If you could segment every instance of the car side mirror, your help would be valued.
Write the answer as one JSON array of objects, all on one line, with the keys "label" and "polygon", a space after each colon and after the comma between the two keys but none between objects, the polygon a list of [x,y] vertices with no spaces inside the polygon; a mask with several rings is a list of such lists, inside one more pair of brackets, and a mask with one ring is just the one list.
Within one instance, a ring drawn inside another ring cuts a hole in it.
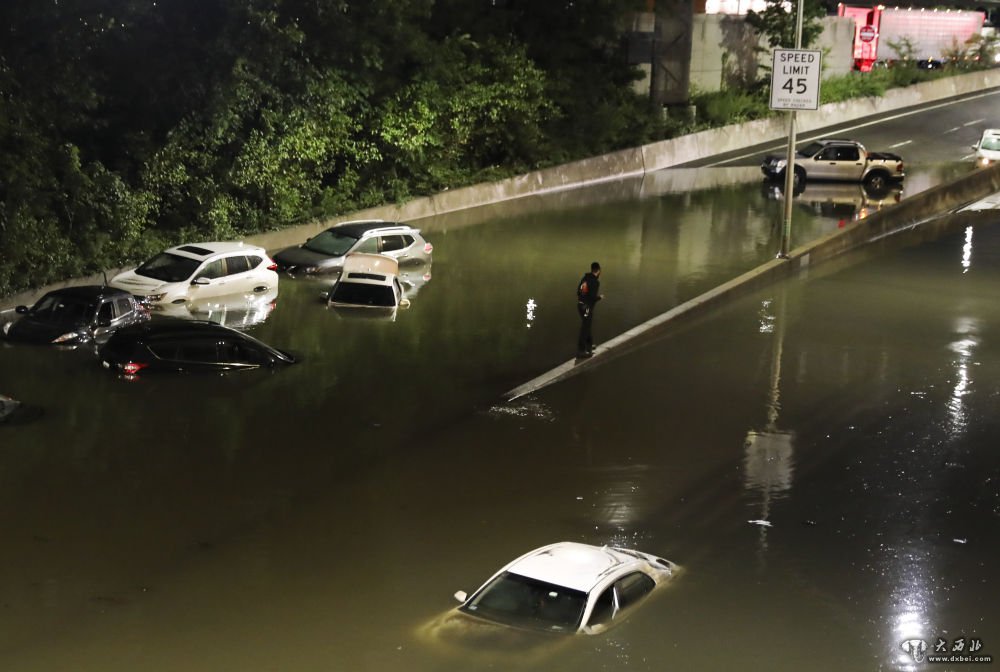
[{"label": "car side mirror", "polygon": [[15,311],[16,314],[26,314],[29,312],[29,308],[27,306],[23,305],[18,305],[20,306],[16,306]]},{"label": "car side mirror", "polygon": [[458,602],[463,603],[468,599],[468,595],[466,591],[460,590],[454,593],[454,597]]},{"label": "car side mirror", "polygon": [[976,150],[980,149],[979,148],[979,143],[974,143],[976,144],[971,145],[971,149]]},{"label": "car side mirror", "polygon": [[399,304],[401,308],[409,308],[411,304],[410,300],[406,298],[402,298]]},{"label": "car side mirror", "polygon": [[202,286],[210,284],[210,280],[205,277],[198,277],[193,280],[191,284],[196,285],[202,285]]}]

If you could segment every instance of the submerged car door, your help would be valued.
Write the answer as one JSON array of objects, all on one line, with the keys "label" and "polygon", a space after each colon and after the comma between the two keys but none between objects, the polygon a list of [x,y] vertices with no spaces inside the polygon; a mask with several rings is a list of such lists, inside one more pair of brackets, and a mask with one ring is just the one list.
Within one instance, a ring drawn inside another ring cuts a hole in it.
[{"label": "submerged car door", "polygon": [[105,342],[115,330],[135,321],[135,311],[133,301],[123,297],[105,299],[98,310],[94,331],[94,340],[98,342]]},{"label": "submerged car door", "polygon": [[[224,261],[226,269],[225,275],[226,285],[226,293],[248,293],[254,291],[255,280],[250,261],[246,255],[240,254],[226,257]],[[255,257],[259,262],[259,258]]]},{"label": "submerged car door", "polygon": [[411,236],[399,234],[392,234],[380,236],[380,253],[395,258],[401,263],[405,262],[409,257],[408,252],[414,241]]},{"label": "submerged car door", "polygon": [[222,258],[206,261],[194,275],[189,292],[189,296],[192,300],[225,294],[232,290],[228,290],[228,279],[226,275],[225,266]]}]

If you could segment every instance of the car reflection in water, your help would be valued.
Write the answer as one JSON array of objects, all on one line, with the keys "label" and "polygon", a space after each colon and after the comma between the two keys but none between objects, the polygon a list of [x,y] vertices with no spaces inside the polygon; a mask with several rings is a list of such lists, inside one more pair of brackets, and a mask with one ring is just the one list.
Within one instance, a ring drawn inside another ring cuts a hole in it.
[{"label": "car reflection in water", "polygon": [[153,316],[208,321],[236,329],[246,329],[263,323],[277,306],[278,286],[261,293],[245,292],[193,301],[181,304],[168,304],[154,307]]},{"label": "car reflection in water", "polygon": [[[816,216],[836,219],[840,221],[856,221],[867,217],[883,208],[899,203],[902,199],[902,185],[898,183],[891,183],[884,188],[877,190],[861,184],[821,182],[808,182],[804,185],[795,185],[793,202],[799,207]],[[762,191],[766,198],[773,200],[784,200],[784,184],[765,181],[762,184]]]}]

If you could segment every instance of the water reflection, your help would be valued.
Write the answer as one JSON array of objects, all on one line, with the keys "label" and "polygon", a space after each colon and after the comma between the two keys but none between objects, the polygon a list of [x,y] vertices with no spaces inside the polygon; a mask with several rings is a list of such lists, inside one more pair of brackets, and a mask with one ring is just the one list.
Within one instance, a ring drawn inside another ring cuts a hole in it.
[{"label": "water reflection", "polygon": [[160,316],[211,321],[234,329],[249,329],[263,323],[271,314],[277,306],[279,287],[275,287],[261,293],[238,293],[191,301],[179,304],[169,304],[158,306],[154,316]]}]

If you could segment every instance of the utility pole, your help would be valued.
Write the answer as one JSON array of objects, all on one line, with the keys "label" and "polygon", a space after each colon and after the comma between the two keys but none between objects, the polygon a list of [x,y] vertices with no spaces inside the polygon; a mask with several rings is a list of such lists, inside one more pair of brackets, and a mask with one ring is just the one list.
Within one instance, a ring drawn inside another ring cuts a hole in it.
[{"label": "utility pole", "polygon": [[[791,233],[792,211],[795,177],[794,162],[796,138],[796,111],[792,110],[788,112],[789,122],[789,138],[786,161],[784,199],[784,218],[780,250],[777,257],[783,259],[788,258]],[[795,36],[795,49],[800,51],[801,47],[803,16],[803,8],[805,0],[798,0],[797,5]]]}]

